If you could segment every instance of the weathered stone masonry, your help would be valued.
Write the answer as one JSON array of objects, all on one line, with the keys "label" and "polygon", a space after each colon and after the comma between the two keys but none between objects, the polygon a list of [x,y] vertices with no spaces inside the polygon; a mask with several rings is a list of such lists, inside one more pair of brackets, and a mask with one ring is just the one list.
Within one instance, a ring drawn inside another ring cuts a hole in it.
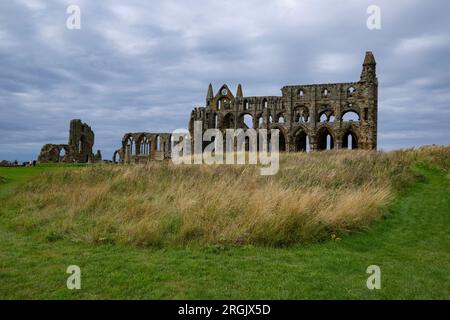
[{"label": "weathered stone masonry", "polygon": [[92,150],[94,143],[94,133],[90,126],[77,119],[73,119],[70,123],[69,139],[68,144],[47,144],[43,146],[39,155],[38,160],[40,162],[49,162],[84,163],[102,161],[100,150],[94,155]]},{"label": "weathered stone masonry", "polygon": [[[312,151],[347,148],[376,149],[377,143],[378,81],[376,75],[376,62],[372,52],[366,52],[360,79],[356,82],[286,86],[281,89],[282,96],[243,97],[242,85],[239,85],[235,96],[225,83],[215,95],[212,86],[208,87],[205,106],[196,108],[190,113],[189,130],[192,134],[194,121],[201,121],[204,129],[216,128],[224,131],[228,128],[280,129],[280,150],[289,152]],[[146,133],[129,133],[124,136],[121,148],[115,152],[113,161],[130,162],[139,162],[148,160],[170,158],[171,135],[167,133]]]},{"label": "weathered stone masonry", "polygon": [[132,162],[134,163],[145,162],[149,160],[161,160],[170,158],[171,150],[171,134],[167,133],[153,133],[141,132],[139,133],[128,133],[123,136],[121,148],[115,151],[113,155],[113,162],[123,162],[128,163]]}]

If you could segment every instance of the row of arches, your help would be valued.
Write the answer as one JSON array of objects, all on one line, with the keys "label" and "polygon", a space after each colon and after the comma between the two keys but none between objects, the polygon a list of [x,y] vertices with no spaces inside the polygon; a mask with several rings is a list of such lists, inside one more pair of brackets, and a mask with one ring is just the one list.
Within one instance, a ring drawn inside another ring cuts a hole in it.
[{"label": "row of arches", "polygon": [[[241,113],[238,117],[236,127],[245,129],[252,128],[260,128],[264,122],[264,116],[260,113],[255,117],[249,113]],[[212,122],[211,127],[221,129],[235,128],[236,116],[231,112],[224,115],[220,124],[220,116],[217,112],[212,114]],[[308,111],[304,109],[295,110],[294,115],[294,123],[308,123],[310,119],[310,116]],[[341,117],[341,121],[345,122],[350,121],[359,122],[360,118],[359,114],[353,110],[346,110]],[[330,110],[324,110],[319,115],[319,122],[332,122],[336,121],[334,113]],[[270,114],[267,119],[268,124],[277,123],[281,124],[286,123],[285,113],[281,112],[276,115],[275,120]]]},{"label": "row of arches", "polygon": [[163,142],[160,135],[155,135],[153,139],[149,139],[149,137],[145,135],[135,139],[131,136],[126,137],[123,144],[123,149],[130,155],[139,155],[146,156],[150,155],[153,150],[159,152],[164,151],[164,146],[165,142]]},{"label": "row of arches", "polygon": [[[260,103],[257,103],[256,105],[256,109],[267,109],[269,105],[268,102],[267,98],[263,98]],[[246,111],[250,110],[250,103],[248,99],[245,99],[242,101],[243,105],[243,110]],[[261,108],[258,108],[259,107]]]},{"label": "row of arches", "polygon": [[[237,102],[239,106],[242,106],[243,111],[252,110],[250,109],[261,110],[269,108],[269,101],[267,97],[259,98],[255,100],[255,98],[245,98]],[[227,95],[216,100],[216,106],[217,110],[230,109],[232,106],[232,102]],[[351,86],[346,89],[346,94],[347,98],[353,98],[357,92],[357,89],[353,86]],[[332,93],[334,91],[328,88],[323,88],[320,92],[321,97],[328,98]],[[281,109],[284,109],[284,105],[282,99],[270,100],[270,107],[274,106],[274,104],[282,106]],[[302,89],[298,89],[296,92],[298,98],[304,98],[307,96],[306,92]]]},{"label": "row of arches", "polygon": [[[323,151],[324,150],[333,150],[336,146],[335,139],[337,135],[324,126],[315,135],[315,146],[312,145],[311,137],[305,130],[301,129],[297,130],[291,138],[290,143],[293,144],[290,149],[296,152],[309,152],[313,150]],[[341,136],[341,141],[340,149],[358,149],[358,135],[352,130],[347,130]],[[280,129],[279,136],[279,151],[282,152],[288,151],[288,137],[284,131],[285,130]],[[249,141],[247,136],[245,139],[245,150],[249,151]],[[270,140],[271,138],[269,133],[268,142],[268,148],[270,151]],[[259,139],[258,135],[256,139]]]},{"label": "row of arches", "polygon": [[327,127],[323,126],[313,133],[312,133],[307,129],[303,127],[298,128],[292,135],[288,135],[284,128],[278,127],[280,131],[280,151],[286,151],[286,141],[288,141],[288,136],[290,143],[290,151],[303,152],[329,150],[335,149],[337,146],[341,149],[355,149],[359,148],[359,130],[352,127],[345,129],[342,133],[338,133]]},{"label": "row of arches", "polygon": [[[279,129],[279,151],[284,152],[289,148],[289,151],[302,152],[308,152],[314,150],[331,150],[337,147],[336,141],[339,140],[339,149],[357,149],[359,142],[358,128],[350,127],[344,130],[342,134],[336,132],[327,126],[323,126],[313,133],[310,130],[303,126],[299,128],[292,134],[289,134],[284,127],[275,125],[270,128],[273,129]],[[269,136],[269,142],[270,140],[270,134]]]},{"label": "row of arches", "polygon": [[[336,146],[335,139],[336,141],[336,134],[334,134],[326,127],[321,127],[316,134],[316,150],[333,150]],[[341,149],[358,149],[358,136],[355,131],[349,129],[342,134],[340,138],[341,145]],[[299,130],[294,136],[294,141],[295,151],[311,151],[310,138],[308,134],[303,130]]]},{"label": "row of arches", "polygon": [[[247,111],[251,109],[258,109],[256,110],[266,109],[270,106],[267,98],[263,98],[263,99],[256,102],[252,101],[250,104],[250,100],[245,97],[242,101],[242,106],[244,111]],[[227,109],[231,108],[231,102],[226,96],[217,100],[217,109],[220,110]],[[347,98],[352,98],[356,94],[357,90],[354,86],[349,86],[346,91]],[[325,98],[329,96],[333,91],[327,88],[321,89],[321,96]],[[305,91],[302,89],[297,89],[297,96],[302,98],[306,97]],[[281,100],[282,108],[283,109],[283,103]]]},{"label": "row of arches", "polygon": [[[336,138],[339,138],[339,147],[342,149],[357,149],[359,140],[357,132],[352,128],[347,129],[343,134],[334,133],[332,129],[326,127],[322,127],[316,132],[310,134],[307,128],[301,127],[295,131],[292,135],[288,134],[284,128],[274,126],[273,129],[279,129],[279,151],[284,152],[288,151],[305,152],[327,150],[333,150],[336,146]],[[140,156],[152,157],[154,151],[165,151],[168,147],[170,152],[171,139],[163,139],[158,134],[150,139],[146,136],[134,140],[133,136],[129,136],[124,139],[122,149],[114,151],[113,162],[124,161],[138,161]],[[248,136],[245,141],[245,150],[249,150]],[[271,139],[269,132],[268,143],[268,150],[271,149],[270,139]]]},{"label": "row of arches", "polygon": [[[250,113],[242,113],[238,118],[237,126],[244,129],[253,128],[258,128],[262,126],[264,122],[264,119],[262,115],[257,116],[256,120]],[[222,124],[220,127],[219,120],[219,114],[214,114],[213,127],[216,128],[229,129],[234,128],[235,122],[235,117],[233,113],[227,113],[222,120]],[[284,115],[280,114],[277,118],[276,123],[285,123]],[[268,121],[269,123],[273,123],[273,119],[272,116],[269,116]]]},{"label": "row of arches", "polygon": [[[216,100],[214,104],[215,108],[216,109],[221,111],[229,109],[234,109],[233,106],[241,110],[245,111],[258,110],[260,111],[271,108],[275,108],[285,110],[284,104],[282,100],[278,97],[274,99],[264,98],[245,98],[237,100],[232,101],[229,97],[225,96]],[[207,103],[207,107],[211,106],[209,100]]]},{"label": "row of arches", "polygon": [[[345,91],[345,92],[347,95],[347,97],[352,97],[356,94],[357,90],[356,90],[355,86],[351,85],[352,86],[347,87]],[[324,97],[329,96],[332,92],[332,90],[328,88],[324,88],[320,90],[320,94]],[[306,93],[304,89],[303,88],[299,88],[296,92],[298,97],[305,97],[306,95]],[[313,91],[314,93],[315,95],[315,91]]]},{"label": "row of arches", "polygon": [[[360,118],[359,113],[353,110],[348,110],[341,114],[341,121],[360,121]],[[336,118],[335,117],[334,112],[330,110],[326,110],[319,113],[319,122],[334,122]]]}]

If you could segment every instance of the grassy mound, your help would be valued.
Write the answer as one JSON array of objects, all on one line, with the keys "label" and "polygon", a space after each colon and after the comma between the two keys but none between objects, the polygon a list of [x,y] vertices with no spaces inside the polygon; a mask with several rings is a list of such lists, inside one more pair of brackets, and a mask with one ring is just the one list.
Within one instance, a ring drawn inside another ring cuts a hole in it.
[{"label": "grassy mound", "polygon": [[308,154],[285,154],[281,156],[280,171],[276,176],[260,176],[258,168],[251,166],[176,166],[170,163],[155,163],[126,166],[100,165],[47,172],[33,178],[8,197],[2,215],[9,225],[17,229],[32,232],[51,241],[66,238],[76,241],[122,243],[148,246],[185,245],[192,242],[211,244],[246,244],[283,245],[312,242],[339,237],[340,234],[363,229],[381,214],[385,205],[392,199],[395,193],[417,179],[410,167],[421,162],[439,166],[448,172],[450,160],[450,147],[430,147],[384,153],[361,151],[345,151]]}]

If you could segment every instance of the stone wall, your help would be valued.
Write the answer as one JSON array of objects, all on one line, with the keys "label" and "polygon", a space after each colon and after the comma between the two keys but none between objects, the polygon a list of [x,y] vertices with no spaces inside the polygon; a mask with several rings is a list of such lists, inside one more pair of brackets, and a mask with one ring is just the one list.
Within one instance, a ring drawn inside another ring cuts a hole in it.
[{"label": "stone wall", "polygon": [[113,158],[113,162],[138,163],[146,162],[150,160],[162,160],[170,158],[171,154],[171,134],[167,133],[157,133],[140,132],[136,133],[127,133],[123,136],[121,148],[114,153]]},{"label": "stone wall", "polygon": [[[280,129],[280,151],[293,152],[348,148],[353,149],[357,148],[370,150],[377,148],[378,83],[376,75],[376,62],[372,52],[366,52],[359,81],[354,82],[298,85],[284,86],[281,90],[282,96],[244,96],[242,86],[239,84],[235,96],[225,83],[215,95],[211,83],[208,88],[204,107],[194,108],[191,113],[188,126],[192,136],[195,121],[201,121],[203,130],[214,128],[224,131],[229,128],[238,129]],[[170,158],[171,148],[171,133],[151,133],[141,132],[124,134],[121,148],[115,151],[112,162],[138,163],[153,160]]]},{"label": "stone wall", "polygon": [[346,148],[377,149],[377,140],[378,82],[376,76],[376,63],[372,53],[367,51],[363,64],[360,80],[355,82],[284,86],[281,90],[282,96],[256,96],[243,97],[242,85],[239,85],[235,97],[225,83],[214,96],[211,84],[208,89],[205,107],[195,108],[191,113],[189,125],[189,131],[193,134],[193,121],[202,121],[202,129],[215,128],[223,130],[229,128],[280,129],[280,151],[304,151],[308,149],[312,151],[339,148]]},{"label": "stone wall", "polygon": [[100,150],[98,150],[96,155],[94,156],[92,149],[94,144],[94,132],[89,126],[78,119],[70,120],[69,140],[67,144],[44,144],[38,157],[39,162],[55,163],[59,162],[72,163],[80,163],[97,162],[102,160]]}]

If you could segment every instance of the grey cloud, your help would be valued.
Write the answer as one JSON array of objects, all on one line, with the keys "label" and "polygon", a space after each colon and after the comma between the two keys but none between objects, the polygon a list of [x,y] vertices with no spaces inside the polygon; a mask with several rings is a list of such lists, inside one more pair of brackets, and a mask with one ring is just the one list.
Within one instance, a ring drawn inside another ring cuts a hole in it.
[{"label": "grey cloud", "polygon": [[[186,126],[191,107],[203,105],[208,83],[212,82],[216,91],[222,83],[228,83],[233,90],[241,82],[246,95],[278,95],[282,85],[358,80],[364,52],[372,49],[378,62],[379,92],[379,144],[381,149],[388,149],[434,143],[448,144],[450,136],[449,114],[450,92],[450,46],[448,32],[450,24],[446,16],[450,5],[444,0],[429,2],[414,0],[386,1],[302,1],[291,0],[255,1],[106,1],[76,1],[82,10],[82,30],[70,31],[65,28],[66,7],[74,1],[19,0],[13,3],[1,2],[0,10],[0,159],[34,159],[45,142],[66,142],[69,119],[80,118],[91,125],[96,133],[96,146],[108,158],[119,145],[122,134],[128,131],[169,131]],[[366,7],[372,4],[380,5],[382,15],[382,30],[371,31],[366,28]]]}]

